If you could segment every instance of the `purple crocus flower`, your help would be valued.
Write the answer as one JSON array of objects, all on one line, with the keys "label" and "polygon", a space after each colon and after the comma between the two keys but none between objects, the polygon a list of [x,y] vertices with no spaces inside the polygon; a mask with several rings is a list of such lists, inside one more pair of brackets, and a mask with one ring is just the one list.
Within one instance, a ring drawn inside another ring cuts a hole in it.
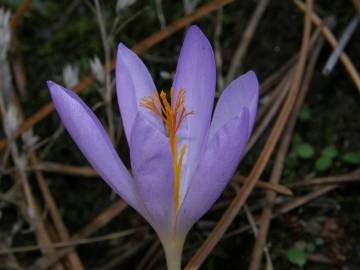
[{"label": "purple crocus flower", "polygon": [[192,25],[187,32],[181,51],[173,84],[171,89],[169,102],[164,91],[158,94],[149,72],[138,56],[122,44],[118,46],[116,73],[117,96],[125,133],[130,148],[131,174],[126,168],[120,159],[104,129],[96,116],[76,94],[52,82],[48,83],[52,99],[59,115],[67,130],[81,151],[103,179],[132,207],[138,211],[152,226],[158,235],[164,247],[169,269],[180,269],[182,248],[186,235],[195,222],[210,208],[220,195],[235,171],[252,130],[258,103],[258,83],[255,73],[251,71],[233,81],[225,89],[218,102],[212,117],[216,77],[214,56],[210,43],[198,27]]}]

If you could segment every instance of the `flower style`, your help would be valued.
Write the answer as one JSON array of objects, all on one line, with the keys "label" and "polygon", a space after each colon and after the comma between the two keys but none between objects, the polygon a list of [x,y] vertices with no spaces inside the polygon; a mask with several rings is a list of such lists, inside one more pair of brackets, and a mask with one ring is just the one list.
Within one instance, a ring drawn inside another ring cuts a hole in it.
[{"label": "flower style", "polygon": [[195,222],[209,209],[221,194],[235,171],[252,130],[258,103],[258,83],[255,73],[251,71],[230,83],[223,92],[212,115],[216,80],[215,61],[210,43],[198,27],[192,25],[187,32],[181,51],[169,101],[166,93],[162,91],[159,95],[147,69],[138,56],[122,44],[119,45],[117,54],[116,77],[117,96],[125,133],[130,149],[131,175],[118,156],[110,140],[101,124],[95,115],[75,93],[49,81],[48,84],[53,102],[64,125],[81,151],[99,174],[112,188],[121,197],[150,223],[158,235],[164,247],[169,269],[180,269],[182,248],[186,235]]}]

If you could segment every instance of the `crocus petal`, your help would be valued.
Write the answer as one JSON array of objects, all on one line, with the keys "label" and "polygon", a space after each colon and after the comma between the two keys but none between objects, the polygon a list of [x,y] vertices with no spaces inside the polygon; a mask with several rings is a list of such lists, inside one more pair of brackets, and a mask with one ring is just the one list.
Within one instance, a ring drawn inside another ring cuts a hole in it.
[{"label": "crocus petal", "polygon": [[54,83],[49,81],[48,86],[55,107],[65,127],[81,151],[90,163],[99,174],[107,183],[117,193],[130,205],[138,211],[143,214],[143,209],[131,177],[128,171],[119,158],[112,145],[110,140],[100,122],[93,112],[87,106],[74,92],[64,88]]},{"label": "crocus petal", "polygon": [[154,113],[147,109],[141,107],[140,105],[141,99],[147,96],[151,96],[152,92],[156,91],[156,88],[148,70],[139,57],[131,50],[121,43],[120,43],[118,47],[116,67],[116,81],[117,97],[123,123],[124,129],[128,142],[130,142],[132,125],[138,112],[141,111],[157,128],[162,129],[163,125],[159,117],[156,117]]},{"label": "crocus petal", "polygon": [[259,86],[258,81],[254,72],[250,71],[245,74],[241,76],[237,79],[231,82],[226,88],[222,94],[216,106],[213,118],[210,129],[209,136],[210,140],[216,134],[219,129],[235,116],[239,114],[243,107],[247,107],[249,111],[249,124],[248,135],[250,136],[254,122],[257,109],[258,100],[259,92]]},{"label": "crocus petal", "polygon": [[171,226],[171,219],[174,207],[173,202],[173,168],[171,151],[168,138],[145,119],[142,113],[138,113],[131,132],[130,150],[132,171],[139,193],[151,218],[151,223],[160,236],[164,234],[169,235]]},{"label": "crocus petal", "polygon": [[242,153],[248,139],[248,132],[249,112],[247,108],[243,107],[238,115],[224,125],[213,137],[207,144],[204,154],[195,174],[180,210],[177,220],[177,227],[180,234],[186,234],[193,224],[211,207],[221,194],[230,179],[234,173],[242,156]]},{"label": "crocus petal", "polygon": [[214,99],[216,78],[216,72],[214,55],[210,43],[198,27],[192,25],[187,32],[181,51],[178,62],[175,78],[173,84],[175,92],[175,97],[180,89],[185,89],[186,99],[185,104],[187,111],[193,111],[194,115],[188,117],[179,132],[180,139],[183,139],[182,143],[186,143],[187,147],[184,159],[184,165],[181,175],[180,198],[180,203],[183,199],[189,186],[189,181],[193,173],[197,166],[197,161],[199,157],[204,140],[209,128]]}]

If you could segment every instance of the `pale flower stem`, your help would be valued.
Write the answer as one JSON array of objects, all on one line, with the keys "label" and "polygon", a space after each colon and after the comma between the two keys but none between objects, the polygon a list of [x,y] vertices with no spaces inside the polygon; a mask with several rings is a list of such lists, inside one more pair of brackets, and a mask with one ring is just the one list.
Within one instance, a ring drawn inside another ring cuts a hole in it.
[{"label": "pale flower stem", "polygon": [[167,270],[181,270],[181,262],[183,245],[183,241],[176,239],[171,239],[170,241],[166,241],[166,243],[163,243],[163,245],[165,253],[167,266]]}]

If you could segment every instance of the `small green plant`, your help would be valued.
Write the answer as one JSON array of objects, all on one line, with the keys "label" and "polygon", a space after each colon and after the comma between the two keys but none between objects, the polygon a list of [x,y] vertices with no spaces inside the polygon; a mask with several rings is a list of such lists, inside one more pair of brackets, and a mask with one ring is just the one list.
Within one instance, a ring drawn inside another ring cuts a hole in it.
[{"label": "small green plant", "polygon": [[289,262],[302,268],[304,267],[307,261],[306,255],[304,251],[296,247],[291,247],[287,252],[287,258],[289,261]]},{"label": "small green plant", "polygon": [[304,122],[309,120],[311,116],[311,111],[309,107],[305,106],[301,111],[299,114],[299,118],[302,122],[303,120]]},{"label": "small green plant", "polygon": [[328,170],[331,167],[332,163],[332,159],[327,157],[321,157],[316,160],[315,165],[316,170],[320,172]]},{"label": "small green plant", "polygon": [[316,171],[321,172],[328,170],[332,165],[333,164],[333,160],[338,156],[338,152],[336,148],[333,146],[328,146],[322,150],[321,155],[316,161],[315,163],[315,167]]},{"label": "small green plant", "polygon": [[306,143],[301,143],[295,146],[295,151],[298,156],[304,159],[308,159],[312,157],[314,154],[314,150],[312,146],[310,144]]},{"label": "small green plant", "polygon": [[338,156],[338,152],[336,148],[333,146],[329,146],[325,148],[322,151],[322,156],[327,157],[331,159],[336,158]]},{"label": "small green plant", "polygon": [[344,154],[342,158],[344,162],[345,162],[352,165],[360,165],[360,152],[348,152]]}]

